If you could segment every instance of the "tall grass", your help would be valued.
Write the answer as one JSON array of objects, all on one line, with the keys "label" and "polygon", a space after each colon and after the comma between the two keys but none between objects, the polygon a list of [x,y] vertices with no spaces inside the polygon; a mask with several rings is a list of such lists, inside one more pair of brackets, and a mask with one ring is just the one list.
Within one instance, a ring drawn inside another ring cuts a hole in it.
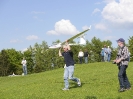
[{"label": "tall grass", "polygon": [[[120,93],[118,92],[119,86],[117,74],[118,74],[118,69],[116,65],[106,62],[107,63],[101,62],[100,63],[80,64],[76,64],[75,67],[75,72],[74,76],[80,78],[82,83],[82,87],[78,87],[76,83],[70,81],[70,90],[68,91],[62,91],[63,86],[64,88],[63,73],[64,69],[62,68],[54,70],[41,73],[33,74],[25,76],[5,77],[0,77],[0,99],[133,99],[133,90],[127,91]],[[133,63],[130,63],[128,69],[127,68],[127,73],[129,80],[133,86]]]}]

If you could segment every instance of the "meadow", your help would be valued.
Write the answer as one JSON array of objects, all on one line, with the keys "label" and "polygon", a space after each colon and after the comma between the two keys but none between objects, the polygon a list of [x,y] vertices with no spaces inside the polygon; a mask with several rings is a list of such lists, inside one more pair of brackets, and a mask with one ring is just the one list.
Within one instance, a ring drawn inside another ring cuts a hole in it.
[{"label": "meadow", "polygon": [[[118,78],[118,69],[116,65],[111,63],[112,62],[98,62],[96,63],[80,64],[76,64],[75,67],[75,71],[74,76],[80,78],[82,83],[82,86],[78,87],[76,83],[70,81],[70,90],[68,91],[63,91],[62,89],[64,86],[63,76],[64,68],[61,68],[53,70],[40,73],[26,75],[26,76],[3,77],[0,77],[0,99],[133,99],[133,89],[123,92],[118,92],[119,87]],[[133,84],[133,64],[131,61],[127,69],[127,75],[132,86]]]}]

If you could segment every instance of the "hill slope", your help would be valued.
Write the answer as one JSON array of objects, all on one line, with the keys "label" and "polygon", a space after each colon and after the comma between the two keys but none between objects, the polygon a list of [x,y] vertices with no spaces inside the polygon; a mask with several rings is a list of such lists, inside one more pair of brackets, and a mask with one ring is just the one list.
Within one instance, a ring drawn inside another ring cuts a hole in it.
[{"label": "hill slope", "polygon": [[[82,64],[83,65],[77,64],[75,67],[75,72],[74,76],[78,77],[81,79],[82,85],[81,87],[78,87],[76,83],[70,81],[70,90],[68,91],[62,91],[61,89],[64,87],[63,74],[64,69],[62,68],[54,70],[36,74],[27,75],[27,76],[7,77],[0,77],[0,99],[133,99],[133,88],[132,90],[121,93],[118,92],[119,87],[117,74],[118,72],[117,66],[113,64],[109,63],[104,63],[100,62],[102,63],[98,63]],[[133,84],[133,63],[130,63],[128,68],[127,70],[127,74],[130,82]]]}]

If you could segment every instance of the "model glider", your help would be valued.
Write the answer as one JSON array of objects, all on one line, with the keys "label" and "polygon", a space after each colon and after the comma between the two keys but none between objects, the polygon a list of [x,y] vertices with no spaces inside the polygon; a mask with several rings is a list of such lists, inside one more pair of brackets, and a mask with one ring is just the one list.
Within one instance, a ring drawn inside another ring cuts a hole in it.
[{"label": "model glider", "polygon": [[[89,28],[89,29],[84,30],[84,31],[79,33],[68,39],[66,40],[69,42],[74,40],[74,39],[79,37],[80,39],[80,43],[78,43],[83,45],[87,43],[86,42],[83,36],[85,33],[86,32],[91,29],[91,25]],[[49,46],[49,48],[53,49],[62,47],[62,45],[64,45],[66,41],[62,42],[64,43],[59,43],[55,45]],[[78,45],[76,44],[68,44],[71,45]]]}]

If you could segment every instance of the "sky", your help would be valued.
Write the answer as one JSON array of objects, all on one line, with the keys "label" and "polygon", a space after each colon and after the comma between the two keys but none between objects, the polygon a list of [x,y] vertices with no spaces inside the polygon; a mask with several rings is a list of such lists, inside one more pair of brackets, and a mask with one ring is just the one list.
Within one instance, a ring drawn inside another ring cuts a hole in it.
[{"label": "sky", "polygon": [[89,41],[94,37],[98,38],[102,41],[105,40],[109,40],[113,43],[112,44],[113,47],[117,47],[117,43],[116,40],[120,38],[126,39],[125,40],[127,44],[128,42],[129,37],[133,36],[133,0],[0,0],[0,50],[5,49],[9,49],[13,48],[20,51],[23,51],[31,46],[34,46],[35,43],[41,44],[43,42],[41,41],[46,41],[48,45],[50,45],[55,41],[59,39],[61,42],[65,41],[76,34],[81,32],[86,29],[91,25],[91,30],[89,30],[86,34],[85,39]]}]

